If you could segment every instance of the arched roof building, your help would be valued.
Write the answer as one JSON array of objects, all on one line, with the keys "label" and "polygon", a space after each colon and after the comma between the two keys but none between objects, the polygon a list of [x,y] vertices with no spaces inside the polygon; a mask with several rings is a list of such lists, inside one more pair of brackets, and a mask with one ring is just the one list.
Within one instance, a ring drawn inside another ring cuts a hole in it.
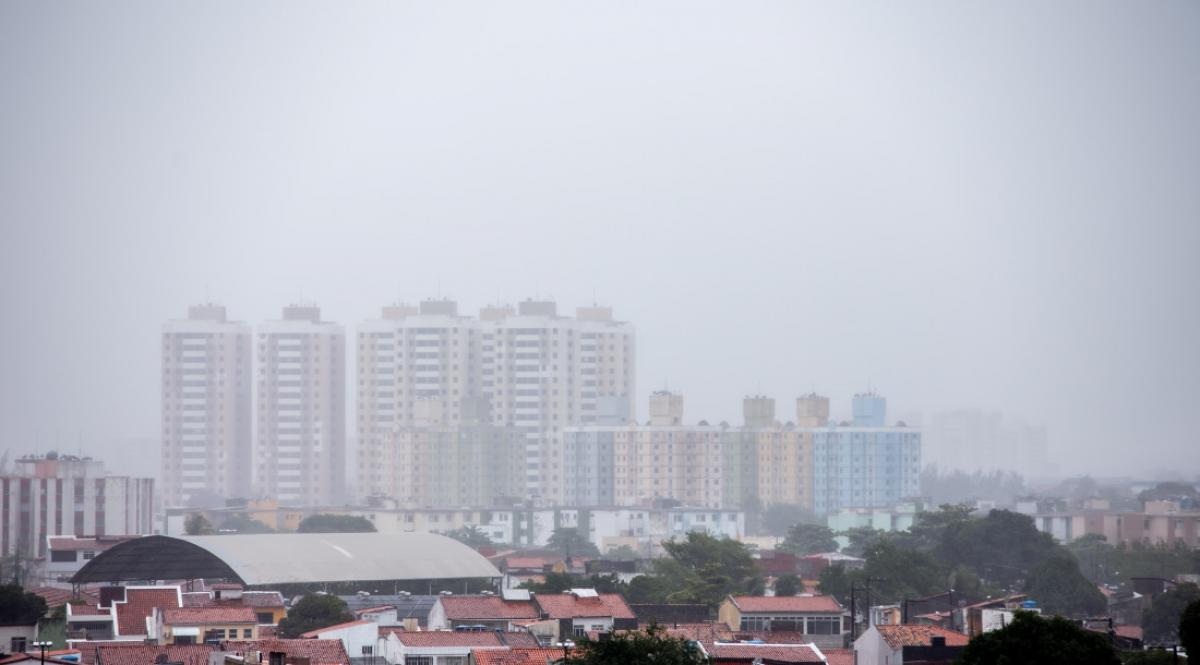
[{"label": "arched roof building", "polygon": [[498,578],[502,575],[487,559],[466,545],[445,536],[427,533],[382,534],[378,533],[294,534],[289,533],[174,537],[158,535],[139,538],[114,546],[90,561],[71,578],[72,584],[101,583],[140,580],[225,579],[251,586],[279,584],[353,581],[461,579]]}]

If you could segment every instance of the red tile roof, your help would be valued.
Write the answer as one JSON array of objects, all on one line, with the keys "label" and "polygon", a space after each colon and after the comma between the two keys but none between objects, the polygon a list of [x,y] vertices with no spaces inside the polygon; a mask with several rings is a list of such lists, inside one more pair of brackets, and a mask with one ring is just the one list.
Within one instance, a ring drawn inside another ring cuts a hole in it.
[{"label": "red tile roof", "polygon": [[318,637],[320,633],[361,625],[372,625],[373,622],[361,620],[354,621],[331,625],[303,633],[299,636],[304,639],[313,639]]},{"label": "red tile roof", "polygon": [[854,651],[851,649],[822,649],[822,653],[826,656],[827,661],[827,665],[855,665]]},{"label": "red tile roof", "polygon": [[614,593],[603,593],[594,598],[580,598],[570,593],[536,595],[534,599],[540,609],[552,619],[580,618],[585,617],[609,617],[625,619],[636,619],[635,615],[621,596]]},{"label": "red tile roof", "polygon": [[761,659],[765,662],[780,663],[820,663],[824,662],[816,650],[810,644],[794,645],[783,645],[736,643],[711,643],[703,645],[715,663],[732,662],[751,662],[757,659]]},{"label": "red tile roof", "polygon": [[724,641],[732,639],[734,633],[724,623],[685,623],[683,624],[670,624],[665,626],[666,634],[671,637],[695,641],[710,642]]},{"label": "red tile roof", "polygon": [[252,608],[246,607],[226,607],[210,606],[208,607],[195,607],[173,608],[163,610],[163,622],[168,625],[216,625],[239,624],[256,624],[256,616]]},{"label": "red tile roof", "polygon": [[1143,627],[1134,625],[1116,625],[1114,631],[1118,636],[1130,639],[1143,640],[1144,636],[1144,631]]},{"label": "red tile roof", "polygon": [[842,609],[841,605],[832,596],[822,595],[815,596],[777,596],[773,597],[759,596],[731,596],[733,603],[743,613],[840,613]]},{"label": "red tile roof", "polygon": [[[76,599],[71,590],[53,587],[43,586],[30,589],[29,592],[33,593],[43,598],[50,609],[67,603]],[[81,591],[77,600],[84,600],[91,604],[98,604],[98,596],[94,593],[87,591]]]},{"label": "red tile roof", "polygon": [[145,619],[150,616],[155,608],[165,609],[180,607],[180,596],[178,587],[158,587],[148,588],[126,587],[125,592],[125,602],[114,601],[113,605],[116,611],[117,634],[123,636],[146,635],[147,631]]},{"label": "red tile roof", "polygon": [[517,648],[506,651],[498,650],[472,650],[471,655],[475,665],[544,665],[561,661],[564,657],[564,650],[560,648]]},{"label": "red tile roof", "polygon": [[504,647],[499,638],[494,632],[437,631],[392,631],[401,643],[408,647]]},{"label": "red tile roof", "polygon": [[105,646],[127,646],[144,644],[140,641],[135,640],[131,641],[96,640],[94,641],[76,641],[71,643],[76,649],[80,651],[80,662],[86,665],[95,665],[96,661],[96,653],[99,648]]},{"label": "red tile roof", "polygon": [[540,571],[550,561],[541,557],[510,557],[504,560],[504,565],[506,570],[521,569],[535,569]]},{"label": "red tile roof", "polygon": [[108,608],[101,608],[97,605],[91,604],[70,604],[68,611],[71,617],[84,616],[110,616],[110,612]]},{"label": "red tile roof", "polygon": [[509,601],[497,596],[444,596],[439,599],[445,611],[447,618],[453,620],[489,619],[533,619],[538,617],[538,612],[532,601]]},{"label": "red tile roof", "polygon": [[222,650],[238,653],[244,653],[248,651],[261,651],[265,655],[272,651],[286,653],[288,658],[309,658],[311,665],[349,665],[349,659],[342,641],[337,639],[274,639],[272,640],[240,641],[228,641],[220,643]]},{"label": "red tile roof", "polygon": [[148,645],[137,642],[118,645],[104,645],[96,649],[95,661],[96,665],[152,665],[158,656],[165,655],[169,662],[181,662],[185,665],[207,665],[209,656],[213,649],[212,645]]},{"label": "red tile roof", "polygon": [[905,624],[903,625],[880,625],[875,627],[882,637],[893,650],[898,650],[905,646],[930,646],[932,636],[945,636],[946,646],[965,646],[969,638],[961,633],[936,626],[926,625]]}]

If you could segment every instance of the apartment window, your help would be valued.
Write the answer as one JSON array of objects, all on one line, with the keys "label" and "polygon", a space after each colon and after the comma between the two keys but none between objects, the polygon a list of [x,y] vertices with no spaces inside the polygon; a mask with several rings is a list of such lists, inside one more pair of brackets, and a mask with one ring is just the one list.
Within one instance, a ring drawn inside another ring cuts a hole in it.
[{"label": "apartment window", "polygon": [[[413,656],[411,655],[404,658],[404,665],[434,665],[434,656]],[[274,663],[270,664],[274,665]]]},{"label": "apartment window", "polygon": [[27,651],[27,637],[22,636],[11,637],[10,644],[10,653],[19,653]]},{"label": "apartment window", "polygon": [[274,618],[273,613],[269,612],[257,612],[256,615],[256,622],[259,624],[274,624]]}]

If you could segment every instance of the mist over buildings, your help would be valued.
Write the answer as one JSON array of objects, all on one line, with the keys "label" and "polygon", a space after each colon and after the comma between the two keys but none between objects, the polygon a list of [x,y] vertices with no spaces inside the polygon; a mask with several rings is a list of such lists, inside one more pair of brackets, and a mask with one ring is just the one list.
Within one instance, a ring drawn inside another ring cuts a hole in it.
[{"label": "mist over buildings", "polygon": [[556,300],[564,312],[599,302],[637,329],[636,406],[664,386],[687,396],[687,421],[740,422],[743,396],[765,393],[785,404],[812,390],[830,396],[834,418],[850,417],[850,395],[873,388],[888,397],[890,415],[930,429],[938,413],[1004,414],[1005,427],[1043,427],[1057,474],[1194,476],[1200,468],[1193,414],[1200,394],[1200,269],[1194,255],[1200,246],[1200,61],[1200,7],[1194,3],[1026,5],[817,6],[789,3],[657,3],[633,7],[560,3],[286,5],[107,3],[102,5],[14,2],[0,5],[0,129],[0,305],[3,309],[0,447],[13,455],[53,449],[94,454],[139,475],[158,472],[162,324],[204,301],[223,303],[230,317],[257,326],[291,303],[314,303],[350,337],[386,304],[450,296],[466,312],[528,298]]}]

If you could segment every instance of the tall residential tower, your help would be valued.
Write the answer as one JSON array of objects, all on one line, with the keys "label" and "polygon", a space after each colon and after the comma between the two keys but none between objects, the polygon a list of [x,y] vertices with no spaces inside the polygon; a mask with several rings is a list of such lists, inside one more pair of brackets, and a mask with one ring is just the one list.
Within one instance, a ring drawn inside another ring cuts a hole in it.
[{"label": "tall residential tower", "polygon": [[251,492],[251,363],[250,328],[245,323],[228,321],[224,306],[206,304],[189,307],[187,319],[166,322],[162,332],[162,457],[161,492],[166,506],[181,506],[197,495],[212,493],[221,498],[245,497]]},{"label": "tall residential tower", "polygon": [[263,323],[258,327],[257,342],[258,372],[255,495],[275,499],[285,505],[328,505],[345,500],[345,340],[341,326],[321,320],[319,307],[293,305],[283,309],[282,320]]}]

